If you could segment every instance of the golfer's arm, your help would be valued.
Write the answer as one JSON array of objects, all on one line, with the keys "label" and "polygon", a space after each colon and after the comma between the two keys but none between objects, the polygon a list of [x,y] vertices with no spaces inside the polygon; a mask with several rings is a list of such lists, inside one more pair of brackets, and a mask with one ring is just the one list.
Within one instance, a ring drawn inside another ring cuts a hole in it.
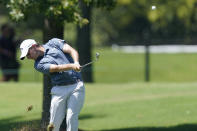
[{"label": "golfer's arm", "polygon": [[64,44],[63,49],[64,54],[65,53],[69,53],[73,59],[75,61],[73,62],[78,62],[79,60],[79,55],[77,51],[69,45],[68,44]]},{"label": "golfer's arm", "polygon": [[57,72],[66,71],[74,69],[73,68],[73,64],[67,64],[57,65],[51,64],[49,70],[50,73]]}]

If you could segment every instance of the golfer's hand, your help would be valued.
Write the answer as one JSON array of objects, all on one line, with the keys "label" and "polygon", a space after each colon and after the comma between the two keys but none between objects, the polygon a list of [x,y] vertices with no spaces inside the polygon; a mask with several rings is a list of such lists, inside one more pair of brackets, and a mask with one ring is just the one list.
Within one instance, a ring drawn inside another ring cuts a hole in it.
[{"label": "golfer's hand", "polygon": [[73,70],[78,71],[76,72],[80,72],[80,67],[81,67],[79,63],[80,62],[75,62],[73,65]]}]

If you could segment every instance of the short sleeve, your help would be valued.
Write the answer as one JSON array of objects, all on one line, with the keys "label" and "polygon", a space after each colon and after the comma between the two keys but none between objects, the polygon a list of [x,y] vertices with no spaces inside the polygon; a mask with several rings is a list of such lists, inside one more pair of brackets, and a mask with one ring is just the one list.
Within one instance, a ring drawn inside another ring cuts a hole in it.
[{"label": "short sleeve", "polygon": [[63,50],[63,47],[66,42],[66,41],[61,39],[55,38],[51,39],[48,43],[48,46],[59,49],[59,50]]},{"label": "short sleeve", "polygon": [[45,74],[49,74],[50,72],[50,65],[52,64],[48,63],[40,63],[36,65],[35,64],[35,69],[40,72]]}]

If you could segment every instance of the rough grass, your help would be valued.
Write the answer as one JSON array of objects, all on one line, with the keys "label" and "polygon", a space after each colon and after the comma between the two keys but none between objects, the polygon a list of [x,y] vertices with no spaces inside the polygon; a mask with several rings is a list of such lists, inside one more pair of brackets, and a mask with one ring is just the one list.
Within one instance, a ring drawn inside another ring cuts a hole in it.
[{"label": "rough grass", "polygon": [[[132,83],[127,83],[125,84],[86,84],[86,98],[84,108],[83,108],[79,118],[79,125],[80,129],[91,131],[99,130],[120,131],[126,130],[139,131],[197,131],[197,109],[196,111],[197,105],[196,101],[197,97],[197,83]],[[25,129],[41,129],[39,124],[41,116],[42,88],[41,83],[0,83],[0,89],[1,93],[0,98],[0,129],[3,131],[8,131],[12,130],[19,131]],[[27,112],[27,108],[30,104],[34,107],[31,111]]]}]

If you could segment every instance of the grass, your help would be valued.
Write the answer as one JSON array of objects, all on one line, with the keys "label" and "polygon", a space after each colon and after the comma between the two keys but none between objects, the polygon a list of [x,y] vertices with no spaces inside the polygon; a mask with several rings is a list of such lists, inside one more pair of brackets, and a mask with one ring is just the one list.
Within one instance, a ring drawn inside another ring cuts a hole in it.
[{"label": "grass", "polygon": [[[94,64],[94,78],[97,84],[86,84],[86,101],[79,118],[79,128],[85,130],[97,130],[120,131],[126,130],[139,131],[197,131],[197,110],[196,112],[197,105],[196,101],[197,97],[197,80],[196,82],[197,74],[196,66],[197,68],[197,54],[150,54],[150,75],[151,83],[144,83],[144,54],[129,54],[121,52],[115,52],[107,48],[102,48],[93,51],[101,53],[100,60]],[[33,61],[21,61],[20,78],[20,83],[0,83],[0,106],[0,130],[4,131],[8,131],[20,128],[22,126],[25,128],[34,127],[39,128],[39,122],[41,117],[42,103],[42,74],[37,72],[33,68]],[[28,112],[27,111],[27,107],[33,105],[33,110]]]},{"label": "grass", "polygon": [[[28,123],[33,120],[38,120],[36,119],[40,118],[41,108],[42,100],[41,102],[42,96],[42,92],[40,83],[38,88],[38,84],[34,83],[1,83],[0,86],[1,87],[0,90],[2,95],[0,95],[0,102],[1,106],[0,113],[0,125],[1,125],[0,129],[3,131],[8,131],[12,128],[14,127],[21,126],[23,122],[24,123]],[[33,111],[31,112],[27,112],[27,107],[31,105],[33,105]]]},{"label": "grass", "polygon": [[[101,53],[100,60],[99,62],[95,64],[95,78],[96,82],[101,83],[112,83],[139,82],[143,82],[145,79],[145,58],[144,54],[136,54],[120,52],[115,52],[109,49],[102,49],[97,51]],[[197,63],[197,54],[192,54],[181,53],[177,54],[150,54],[150,80],[153,82],[192,82],[196,81],[197,75],[197,69],[196,71]]]},{"label": "grass", "polygon": [[[196,112],[197,105],[196,101],[197,97],[197,83],[161,83],[136,83],[114,84],[86,84],[86,101],[79,118],[80,119],[79,124],[80,129],[92,131],[93,130],[98,130],[121,131],[125,130],[140,131],[189,131],[197,131],[197,110]],[[32,123],[38,123],[41,117],[42,87],[41,83],[24,83],[0,83],[0,89],[1,93],[0,98],[0,129],[3,131],[7,131],[24,125],[32,125]],[[33,110],[29,112],[25,111],[29,105],[33,105]]]},{"label": "grass", "polygon": [[197,65],[197,58],[196,60],[197,54],[187,54],[183,53],[181,54],[152,54],[151,57],[151,77],[152,81],[155,81],[159,82],[163,81],[174,82],[187,82],[196,81],[197,73],[196,67]]},{"label": "grass", "polygon": [[[145,78],[144,79],[145,65],[145,58],[144,54],[138,54],[126,53],[118,51],[117,52],[113,51],[109,48],[98,48],[93,51],[93,56],[97,52],[101,53],[100,60],[94,64],[94,78],[95,82],[100,83],[116,83],[143,82]],[[153,82],[195,82],[197,77],[197,69],[196,71],[197,63],[197,54],[189,54],[182,53],[178,54],[150,54],[150,80]],[[42,74],[34,70],[33,65],[33,61],[23,60],[25,61],[20,61],[21,65],[20,72],[20,82],[42,82]]]}]

